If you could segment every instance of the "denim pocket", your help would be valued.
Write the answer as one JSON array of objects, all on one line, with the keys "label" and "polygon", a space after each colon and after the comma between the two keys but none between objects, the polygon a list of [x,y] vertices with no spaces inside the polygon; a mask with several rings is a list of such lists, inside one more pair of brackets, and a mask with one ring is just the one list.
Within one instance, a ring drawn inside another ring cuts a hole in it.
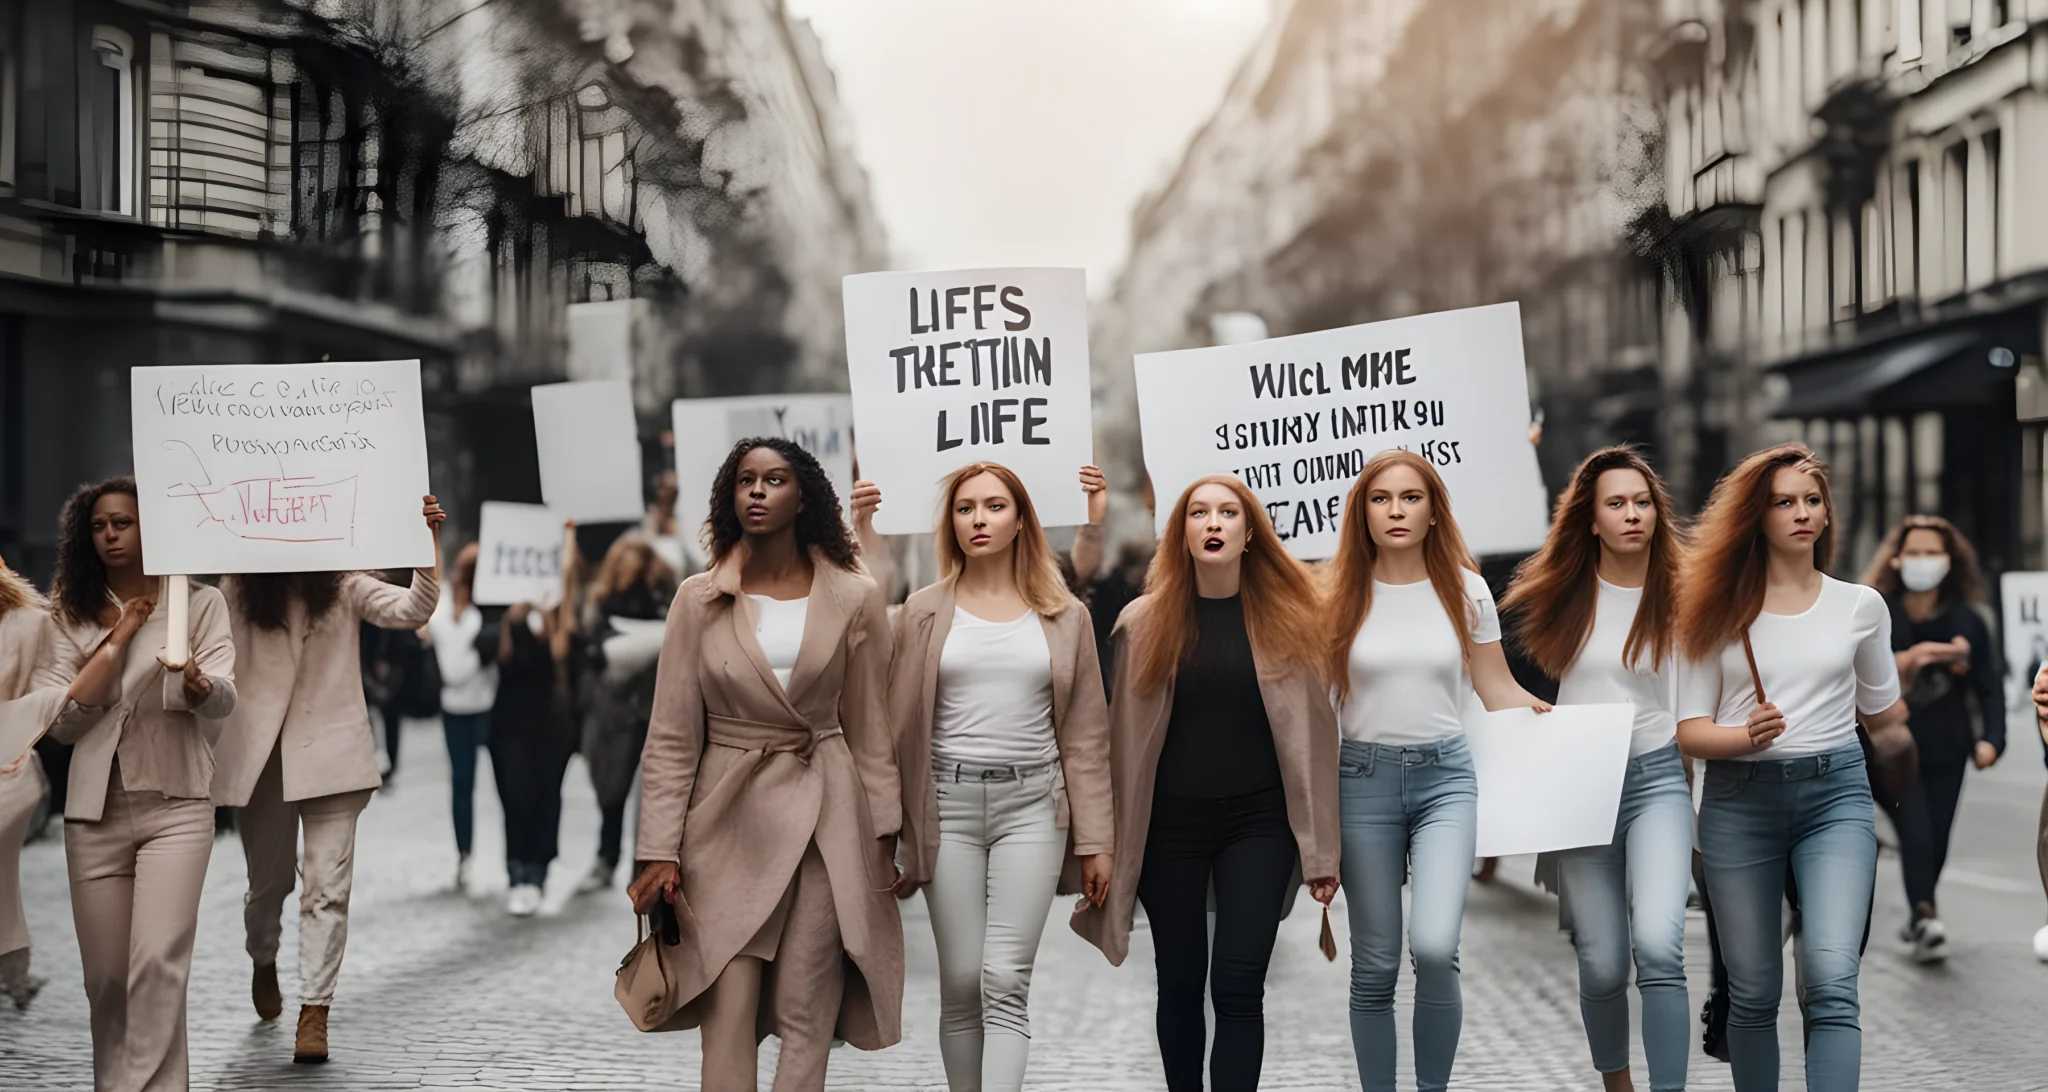
[{"label": "denim pocket", "polygon": [[1702,790],[1702,802],[1709,801],[1729,800],[1741,795],[1749,783],[1749,779],[1709,773]]},{"label": "denim pocket", "polygon": [[1366,765],[1363,761],[1346,758],[1339,758],[1339,778],[1354,779],[1365,777],[1367,770]]}]

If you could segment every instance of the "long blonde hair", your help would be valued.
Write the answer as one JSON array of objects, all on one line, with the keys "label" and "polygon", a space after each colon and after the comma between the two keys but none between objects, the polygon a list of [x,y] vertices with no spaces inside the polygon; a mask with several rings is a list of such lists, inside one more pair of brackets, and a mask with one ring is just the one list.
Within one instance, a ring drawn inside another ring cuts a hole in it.
[{"label": "long blonde hair", "polygon": [[1196,634],[1194,562],[1186,540],[1187,512],[1195,491],[1206,484],[1223,485],[1235,494],[1246,515],[1247,541],[1241,564],[1242,603],[1248,638],[1258,656],[1271,665],[1305,664],[1322,676],[1317,637],[1317,598],[1313,581],[1304,566],[1287,552],[1262,505],[1242,481],[1231,475],[1211,475],[1192,482],[1177,500],[1154,555],[1144,586],[1146,610],[1127,627],[1138,694],[1157,695],[1193,648]]},{"label": "long blonde hair", "polygon": [[1057,617],[1074,602],[1027,490],[1016,474],[1001,464],[985,461],[968,464],[946,476],[940,490],[941,503],[935,519],[934,540],[940,579],[953,580],[965,570],[967,559],[953,526],[951,511],[961,484],[983,473],[995,477],[1009,493],[1017,511],[1018,531],[1011,548],[1013,577],[1018,592],[1032,611],[1043,617]]},{"label": "long blonde hair", "polygon": [[45,600],[30,582],[5,564],[0,561],[0,618],[22,608],[37,610],[48,609]]},{"label": "long blonde hair", "polygon": [[1474,647],[1470,631],[1474,620],[1462,571],[1478,571],[1453,516],[1448,491],[1440,475],[1424,458],[1406,450],[1388,449],[1369,458],[1345,499],[1338,551],[1327,573],[1328,598],[1322,615],[1326,629],[1319,653],[1340,700],[1348,696],[1350,647],[1371,611],[1374,571],[1379,552],[1368,527],[1366,493],[1377,476],[1399,465],[1415,470],[1424,483],[1434,523],[1425,533],[1422,550],[1430,582],[1458,636],[1462,656],[1468,664]]}]

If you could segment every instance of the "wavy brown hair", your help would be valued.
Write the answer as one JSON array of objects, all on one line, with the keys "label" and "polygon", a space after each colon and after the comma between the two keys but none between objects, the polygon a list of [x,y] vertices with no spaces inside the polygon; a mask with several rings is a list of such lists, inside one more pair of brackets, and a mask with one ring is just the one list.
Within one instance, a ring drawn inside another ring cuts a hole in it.
[{"label": "wavy brown hair", "polygon": [[1454,517],[1447,487],[1434,467],[1414,452],[1391,448],[1369,458],[1346,496],[1337,553],[1327,572],[1320,658],[1341,702],[1348,694],[1350,650],[1372,607],[1374,567],[1380,553],[1368,527],[1366,495],[1377,477],[1400,465],[1417,471],[1429,499],[1434,525],[1427,528],[1421,548],[1431,584],[1458,636],[1462,654],[1468,664],[1474,647],[1470,631],[1473,618],[1462,572],[1479,572]]},{"label": "wavy brown hair", "polygon": [[287,628],[291,603],[303,603],[308,624],[323,618],[336,604],[345,573],[337,571],[233,574],[222,578],[222,588],[229,601],[253,628],[280,632]]},{"label": "wavy brown hair", "polygon": [[1779,470],[1792,469],[1813,475],[1829,519],[1814,541],[1814,566],[1825,573],[1834,564],[1834,515],[1826,463],[1804,445],[1790,442],[1749,455],[1716,484],[1693,529],[1691,549],[1681,570],[1677,601],[1677,633],[1680,652],[1697,660],[1711,657],[1740,636],[1761,612],[1766,591],[1768,546],[1763,533],[1763,522],[1771,501],[1773,477]]},{"label": "wavy brown hair", "polygon": [[1554,517],[1543,547],[1520,564],[1500,605],[1509,616],[1515,641],[1535,665],[1552,678],[1560,678],[1580,653],[1593,628],[1598,597],[1597,573],[1602,543],[1593,531],[1599,499],[1597,482],[1607,471],[1634,470],[1647,482],[1655,519],[1648,541],[1648,569],[1640,602],[1624,648],[1624,664],[1633,668],[1647,659],[1652,668],[1660,667],[1672,652],[1676,587],[1683,541],[1666,486],[1635,447],[1622,444],[1597,450],[1581,462],[1555,506]]},{"label": "wavy brown hair", "polygon": [[91,524],[93,511],[99,499],[108,494],[138,495],[133,476],[124,475],[78,486],[66,500],[60,512],[56,565],[51,587],[51,596],[59,619],[71,624],[96,623],[107,603],[107,571],[94,544]]},{"label": "wavy brown hair", "polygon": [[1254,651],[1269,664],[1320,664],[1315,586],[1305,567],[1288,553],[1262,505],[1242,481],[1231,475],[1213,475],[1197,479],[1181,493],[1165,526],[1145,580],[1143,612],[1119,622],[1131,642],[1136,692],[1146,696],[1160,693],[1192,650],[1196,634],[1194,562],[1186,538],[1186,515],[1195,491],[1206,484],[1223,485],[1239,499],[1247,526],[1247,544],[1241,562],[1241,590],[1247,633]]},{"label": "wavy brown hair", "polygon": [[709,515],[705,525],[707,543],[713,565],[723,560],[745,536],[735,505],[738,466],[747,453],[758,448],[768,448],[787,460],[795,475],[802,506],[793,523],[797,545],[807,550],[815,550],[844,571],[861,571],[855,540],[845,522],[836,490],[816,457],[792,441],[778,437],[745,438],[734,445],[713,481]]},{"label": "wavy brown hair", "polygon": [[1951,562],[1949,570],[1938,588],[1940,602],[1987,603],[1986,585],[1975,549],[1965,536],[1949,521],[1942,517],[1929,515],[1909,515],[1889,532],[1861,578],[1861,582],[1871,587],[1888,599],[1896,597],[1902,590],[1900,574],[1890,563],[1900,554],[1907,536],[1914,530],[1931,531],[1940,536]]},{"label": "wavy brown hair", "polygon": [[940,579],[955,579],[965,568],[967,559],[953,526],[951,508],[961,484],[983,473],[994,476],[1008,492],[1016,508],[1018,531],[1011,550],[1013,578],[1018,592],[1033,612],[1043,617],[1057,617],[1075,601],[1032,502],[1020,478],[1002,464],[984,461],[966,464],[943,479],[933,535]]}]

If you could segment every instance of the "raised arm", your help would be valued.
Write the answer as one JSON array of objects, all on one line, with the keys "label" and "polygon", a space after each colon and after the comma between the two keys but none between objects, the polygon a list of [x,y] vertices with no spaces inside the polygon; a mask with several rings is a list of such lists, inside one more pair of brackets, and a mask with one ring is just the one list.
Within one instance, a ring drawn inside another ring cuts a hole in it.
[{"label": "raised arm", "polygon": [[195,715],[197,726],[210,745],[219,741],[224,719],[232,713],[238,698],[235,680],[236,651],[231,634],[225,601],[216,589],[193,589],[190,643],[192,654],[182,671],[167,671],[164,680],[163,702],[166,709],[187,709]]}]

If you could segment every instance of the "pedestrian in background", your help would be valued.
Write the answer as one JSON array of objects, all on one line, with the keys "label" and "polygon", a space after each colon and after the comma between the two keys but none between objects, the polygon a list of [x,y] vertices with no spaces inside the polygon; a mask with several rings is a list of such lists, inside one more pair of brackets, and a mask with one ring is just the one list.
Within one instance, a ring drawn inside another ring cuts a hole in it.
[{"label": "pedestrian in background", "polygon": [[1654,1092],[1674,1092],[1685,1088],[1690,1030],[1683,948],[1693,837],[1693,816],[1687,771],[1676,744],[1676,708],[1681,664],[1674,647],[1676,583],[1682,543],[1665,485],[1633,447],[1609,447],[1581,461],[1557,504],[1544,547],[1520,566],[1503,602],[1519,646],[1545,674],[1558,679],[1560,704],[1633,703],[1635,717],[1614,837],[1610,843],[1557,854],[1560,895],[1579,963],[1581,1011],[1594,1066],[1608,1092],[1631,1092],[1628,990],[1631,955],[1642,1002],[1643,1045]]},{"label": "pedestrian in background", "polygon": [[[1115,870],[1103,903],[1084,902],[1073,914],[1072,927],[1119,966],[1127,955],[1134,908],[1142,902],[1151,929],[1159,987],[1156,1024],[1166,1084],[1172,1092],[1203,1090],[1205,1049],[1210,1090],[1232,1092],[1257,1088],[1264,1055],[1263,999],[1267,972],[1290,887],[1306,875],[1315,898],[1327,906],[1338,889],[1337,734],[1318,649],[1317,598],[1309,573],[1290,556],[1251,490],[1233,476],[1210,476],[1190,485],[1174,505],[1141,598],[1129,605],[1118,624],[1111,740],[1116,823]],[[1211,1049],[1204,1010],[1205,985],[1218,1020]],[[1212,941],[1207,910],[1212,883],[1217,907]]]},{"label": "pedestrian in background", "polygon": [[1350,1024],[1361,1084],[1369,1092],[1392,1092],[1396,1079],[1396,1035],[1393,1006],[1403,926],[1400,890],[1405,875],[1411,891],[1407,940],[1416,974],[1413,1044],[1416,1086],[1425,1092],[1447,1088],[1463,1023],[1457,952],[1475,851],[1477,783],[1460,711],[1474,693],[1488,710],[1551,707],[1519,687],[1507,666],[1495,601],[1464,544],[1444,481],[1422,457],[1396,448],[1370,458],[1346,498],[1339,548],[1330,569],[1321,633],[1325,670],[1333,679],[1341,735],[1340,784],[1343,876],[1351,927],[1352,965]]},{"label": "pedestrian in background", "polygon": [[223,722],[236,706],[236,657],[225,600],[217,589],[200,584],[190,588],[187,663],[175,671],[163,664],[168,612],[158,609],[161,580],[144,574],[141,526],[134,479],[125,476],[78,487],[61,510],[49,653],[37,672],[36,687],[64,687],[67,699],[49,731],[57,741],[72,744],[64,843],[92,1033],[95,1089],[181,1092],[188,1087],[187,988],[203,882],[214,839],[210,782]]},{"label": "pedestrian in background", "polygon": [[[2037,670],[2030,695],[2034,705],[2037,729],[2041,737],[2044,750],[2044,761],[2048,761],[2048,662]],[[2044,895],[2048,895],[2048,792],[2045,791],[2038,821],[2036,838],[2037,870],[2043,887]],[[2033,946],[2038,959],[2048,963],[2048,924],[2034,934]]]},{"label": "pedestrian in background", "polygon": [[902,898],[923,888],[937,945],[941,1001],[940,1051],[951,1092],[1018,1092],[1023,1086],[1030,1043],[1029,988],[1043,929],[1064,871],[1090,902],[1100,907],[1111,881],[1114,834],[1108,715],[1089,613],[1066,586],[1028,493],[1014,472],[994,463],[971,463],[946,477],[934,535],[941,581],[913,594],[894,618],[895,645],[889,690],[889,721],[898,731],[904,819]]},{"label": "pedestrian in background", "polygon": [[[311,572],[232,575],[223,581],[231,629],[241,659],[240,698],[218,746],[212,786],[215,803],[234,806],[249,878],[244,910],[247,951],[253,962],[252,1001],[260,1020],[273,1020],[283,1011],[277,968],[284,900],[301,877],[298,937],[301,1004],[293,1053],[294,1062],[316,1064],[328,1060],[328,1016],[345,951],[357,819],[382,781],[359,670],[360,627],[366,624],[410,633],[427,623],[439,596],[439,546],[432,566],[414,571],[410,587],[398,587],[369,572]],[[422,516],[429,534],[436,537],[445,515],[433,495],[422,497]]]},{"label": "pedestrian in background", "polygon": [[[47,981],[31,973],[31,942],[24,910],[20,874],[20,853],[32,819],[47,787],[41,763],[32,747],[19,756],[0,762],[0,991],[24,1012]],[[53,686],[37,689],[35,671],[49,644],[47,604],[30,583],[0,560],[0,718],[8,723],[37,722],[47,726],[63,699],[63,691]]]},{"label": "pedestrian in background", "polygon": [[1967,766],[1988,769],[2005,750],[2004,666],[1985,616],[1985,586],[1974,548],[1950,522],[1937,516],[1910,515],[1889,533],[1862,578],[1883,596],[1891,614],[1892,644],[1918,758],[1916,776],[1891,817],[1897,832],[1909,919],[1900,933],[1918,963],[1945,959],[1948,931],[1937,913],[1936,890],[1946,858]]},{"label": "pedestrian in background", "polygon": [[703,1027],[703,1092],[756,1092],[758,1043],[768,1033],[781,1038],[774,1092],[820,1092],[835,1035],[862,1050],[879,1050],[900,1041],[904,965],[894,859],[901,809],[893,729],[884,713],[891,640],[884,599],[863,569],[831,482],[815,458],[790,441],[767,437],[737,443],[715,478],[709,522],[712,568],[684,583],[670,611],[643,763],[634,906],[645,915],[664,899],[674,908],[682,940],[668,982],[680,1010],[672,1027]]},{"label": "pedestrian in background", "polygon": [[1680,696],[1678,738],[1684,753],[1707,761],[1698,827],[1704,870],[1728,972],[1730,1007],[1727,1036],[1736,1092],[1776,1089],[1781,1075],[1776,1021],[1784,983],[1781,917],[1789,870],[1798,886],[1802,939],[1799,949],[1807,1023],[1806,1080],[1811,1092],[1848,1092],[1859,1085],[1861,1041],[1857,984],[1876,868],[1874,803],[1856,728],[1861,720],[1881,757],[1909,745],[1886,604],[1874,590],[1828,577],[1835,546],[1826,465],[1803,445],[1787,444],[1750,455],[1716,485],[1695,529],[1695,547],[1681,573],[1678,622],[1681,653],[1701,663]]},{"label": "pedestrian in background", "polygon": [[451,817],[458,856],[455,889],[466,893],[472,878],[473,814],[478,752],[489,740],[490,715],[499,679],[495,655],[485,657],[477,646],[484,627],[483,613],[472,599],[480,549],[473,541],[460,549],[450,578],[422,637],[437,661],[441,685],[440,699],[443,734],[450,761]]},{"label": "pedestrian in background", "polygon": [[548,870],[558,854],[563,777],[575,743],[574,730],[557,698],[563,686],[563,666],[555,651],[557,636],[563,636],[566,611],[545,609],[523,601],[501,611],[486,612],[474,647],[495,666],[498,679],[489,718],[488,745],[496,788],[503,809],[508,887],[506,909],[514,917],[532,916],[542,907]]}]

